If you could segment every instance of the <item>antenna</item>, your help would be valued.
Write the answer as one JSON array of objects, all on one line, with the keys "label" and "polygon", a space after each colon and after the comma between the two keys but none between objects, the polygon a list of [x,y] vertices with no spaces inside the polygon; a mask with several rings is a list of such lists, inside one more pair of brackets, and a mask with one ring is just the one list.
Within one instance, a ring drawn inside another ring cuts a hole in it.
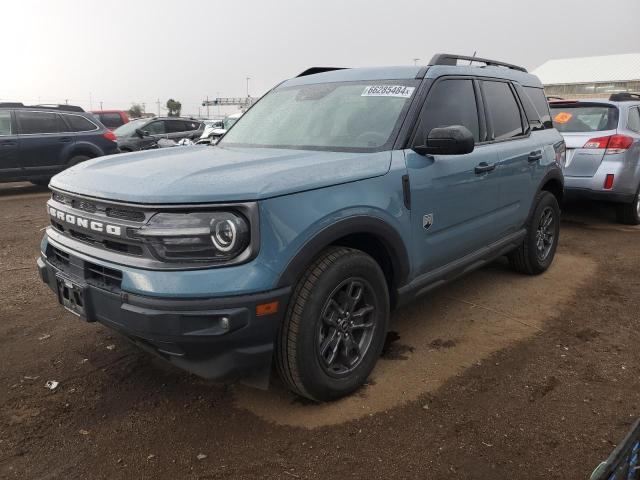
[{"label": "antenna", "polygon": [[471,66],[476,56],[477,52],[478,51],[474,51],[474,52],[470,60],[469,66],[470,64]]}]

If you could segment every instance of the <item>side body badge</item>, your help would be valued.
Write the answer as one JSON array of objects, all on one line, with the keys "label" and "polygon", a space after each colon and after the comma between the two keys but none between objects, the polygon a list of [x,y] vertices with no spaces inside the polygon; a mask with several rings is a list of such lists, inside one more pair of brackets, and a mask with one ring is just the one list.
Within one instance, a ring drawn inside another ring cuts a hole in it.
[{"label": "side body badge", "polygon": [[423,228],[426,230],[430,229],[430,228],[433,224],[434,218],[432,213],[428,213],[430,214],[425,214],[423,217]]}]

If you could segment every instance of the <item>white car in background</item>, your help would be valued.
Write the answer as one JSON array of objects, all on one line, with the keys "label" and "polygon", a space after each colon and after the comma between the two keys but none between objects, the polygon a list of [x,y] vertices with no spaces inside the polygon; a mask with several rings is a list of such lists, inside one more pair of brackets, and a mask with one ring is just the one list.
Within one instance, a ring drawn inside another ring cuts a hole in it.
[{"label": "white car in background", "polygon": [[237,112],[226,117],[222,120],[209,121],[205,121],[205,128],[198,142],[199,143],[216,143],[238,119],[242,116],[243,112]]}]

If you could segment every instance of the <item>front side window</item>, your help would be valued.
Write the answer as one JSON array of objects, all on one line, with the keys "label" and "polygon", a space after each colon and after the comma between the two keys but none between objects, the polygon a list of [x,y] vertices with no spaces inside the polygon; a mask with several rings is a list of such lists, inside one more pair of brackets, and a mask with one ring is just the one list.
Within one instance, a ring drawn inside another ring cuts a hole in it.
[{"label": "front side window", "polygon": [[380,151],[391,147],[403,116],[417,85],[416,80],[398,80],[393,81],[343,82],[294,86],[279,88],[269,93],[242,116],[223,138],[220,145],[304,149],[336,151]]},{"label": "front side window", "polygon": [[164,121],[155,121],[150,123],[142,128],[143,131],[147,131],[150,135],[163,134],[167,133],[165,123]]},{"label": "front side window", "polygon": [[22,111],[15,111],[20,125],[20,133],[26,134],[58,133],[66,129],[58,114],[50,112]]},{"label": "front side window", "polygon": [[441,81],[435,84],[429,93],[421,115],[416,141],[420,143],[425,139],[433,128],[457,125],[465,126],[473,135],[475,141],[479,143],[479,128],[478,111],[473,84],[471,80],[464,79],[458,80],[451,79]]},{"label": "front side window", "polygon": [[11,117],[11,113],[7,110],[2,110],[4,111],[0,111],[0,135],[12,135]]},{"label": "front side window", "polygon": [[71,131],[76,132],[83,132],[96,130],[97,126],[85,118],[81,116],[77,115],[64,115],[64,118]]},{"label": "front side window", "polygon": [[137,119],[139,120],[134,120],[123,125],[114,130],[115,136],[126,137],[131,136],[135,134],[136,129],[145,130],[144,126],[147,124],[148,120],[146,119]]},{"label": "front side window", "polygon": [[487,106],[487,111],[493,130],[493,140],[504,140],[519,136],[524,133],[521,114],[518,104],[508,83],[504,82],[490,81],[482,81],[484,96]]}]

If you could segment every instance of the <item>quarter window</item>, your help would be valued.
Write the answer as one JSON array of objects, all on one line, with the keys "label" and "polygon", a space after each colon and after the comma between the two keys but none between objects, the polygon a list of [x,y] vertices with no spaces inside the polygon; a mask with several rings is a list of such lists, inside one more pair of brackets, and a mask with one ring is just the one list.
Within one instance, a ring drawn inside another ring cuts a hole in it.
[{"label": "quarter window", "polygon": [[636,132],[640,132],[640,110],[638,107],[629,109],[628,126],[629,129]]},{"label": "quarter window", "polygon": [[508,83],[504,82],[488,81],[483,81],[483,89],[486,102],[489,119],[493,128],[493,136],[494,140],[504,140],[524,134],[521,114],[516,100]]},{"label": "quarter window", "polygon": [[6,110],[4,111],[0,111],[0,135],[12,135],[11,120],[11,115],[10,111]]},{"label": "quarter window", "polygon": [[528,87],[524,87],[524,89],[539,115],[541,121],[545,128],[553,128],[548,102],[545,95],[543,88]]},{"label": "quarter window", "polygon": [[69,126],[71,131],[76,132],[83,132],[96,130],[97,126],[85,118],[81,116],[77,115],[64,115],[64,119]]},{"label": "quarter window", "polygon": [[450,80],[438,81],[430,91],[423,109],[418,130],[417,143],[421,143],[433,128],[457,125],[465,126],[473,135],[475,141],[479,143],[479,125],[477,104],[472,80]]},{"label": "quarter window", "polygon": [[26,134],[58,133],[66,129],[59,115],[55,113],[49,112],[23,111],[15,111],[20,125],[20,133]]}]

